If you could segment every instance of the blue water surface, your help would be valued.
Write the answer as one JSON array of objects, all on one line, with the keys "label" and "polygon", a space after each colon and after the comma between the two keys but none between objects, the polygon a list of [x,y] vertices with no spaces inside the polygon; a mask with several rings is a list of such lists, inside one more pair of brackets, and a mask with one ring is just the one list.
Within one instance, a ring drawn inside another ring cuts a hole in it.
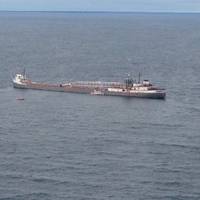
[{"label": "blue water surface", "polygon": [[[200,98],[200,14],[158,14],[130,13],[126,14],[114,13],[59,13],[17,12],[0,12],[0,186],[0,200],[58,200],[62,199],[83,200],[102,200],[106,199],[121,200],[140,200],[144,199],[153,200],[200,200],[200,189]],[[13,89],[11,81],[13,75],[17,72],[22,72],[25,67],[30,78],[35,81],[59,83],[69,80],[81,80],[122,81],[130,72],[136,79],[138,72],[142,73],[144,79],[151,79],[155,84],[167,89],[167,97],[165,101],[116,97],[95,96],[75,94]],[[16,101],[17,97],[23,97],[25,101]]]}]

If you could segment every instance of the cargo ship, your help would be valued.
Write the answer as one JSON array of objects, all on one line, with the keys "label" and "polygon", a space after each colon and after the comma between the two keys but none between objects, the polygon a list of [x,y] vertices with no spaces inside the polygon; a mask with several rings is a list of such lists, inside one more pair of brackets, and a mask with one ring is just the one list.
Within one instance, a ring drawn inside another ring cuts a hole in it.
[{"label": "cargo ship", "polygon": [[13,79],[13,86],[14,88],[25,89],[46,90],[47,91],[68,92],[75,93],[82,93],[94,95],[116,96],[133,97],[145,98],[160,99],[165,99],[166,95],[166,93],[164,89],[157,87],[153,85],[147,80],[140,82],[140,76],[139,74],[139,79],[137,82],[133,80],[130,76],[123,82],[112,82],[90,81],[78,81],[61,83],[57,84],[53,84],[37,82],[33,82],[31,79],[27,78],[26,74],[24,73],[22,74],[16,74],[14,78]]}]

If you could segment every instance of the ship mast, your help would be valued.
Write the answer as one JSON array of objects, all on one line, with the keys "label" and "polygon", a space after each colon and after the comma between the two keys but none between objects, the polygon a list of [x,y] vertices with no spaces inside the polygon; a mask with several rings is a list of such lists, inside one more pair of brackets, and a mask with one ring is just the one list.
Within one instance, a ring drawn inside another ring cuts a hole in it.
[{"label": "ship mast", "polygon": [[23,73],[24,81],[26,78],[26,69],[24,68]]},{"label": "ship mast", "polygon": [[139,73],[138,78],[138,83],[140,83],[141,75],[140,71]]}]

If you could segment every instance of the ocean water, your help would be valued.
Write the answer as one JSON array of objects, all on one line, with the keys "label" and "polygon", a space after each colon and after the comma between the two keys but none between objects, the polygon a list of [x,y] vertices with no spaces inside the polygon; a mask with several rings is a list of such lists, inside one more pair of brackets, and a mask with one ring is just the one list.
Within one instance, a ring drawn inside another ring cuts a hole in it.
[{"label": "ocean water", "polygon": [[[126,14],[114,13],[58,13],[0,12],[0,200],[58,200],[62,199],[83,200],[102,200],[106,199],[121,200],[140,200],[144,199],[153,200],[200,200],[200,55],[200,14],[138,14],[130,13]],[[136,78],[138,73],[142,73],[144,79],[149,79],[155,84],[167,89],[167,100],[153,100],[116,97],[109,97],[27,90],[12,89],[11,76],[18,72],[22,72],[24,67],[32,80],[57,83],[69,80],[87,80],[116,81],[123,80],[129,73]],[[25,101],[16,101],[17,97],[24,97]]]}]

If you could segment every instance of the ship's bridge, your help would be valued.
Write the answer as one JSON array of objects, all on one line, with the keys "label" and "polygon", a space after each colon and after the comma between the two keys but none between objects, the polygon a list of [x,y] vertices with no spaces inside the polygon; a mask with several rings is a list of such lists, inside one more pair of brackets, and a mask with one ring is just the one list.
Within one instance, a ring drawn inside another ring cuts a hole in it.
[{"label": "ship's bridge", "polygon": [[15,78],[18,79],[22,80],[23,78],[24,80],[24,76],[21,74],[16,74]]},{"label": "ship's bridge", "polygon": [[16,74],[14,78],[13,77],[13,82],[19,84],[21,84],[25,79],[25,77],[21,74]]}]

